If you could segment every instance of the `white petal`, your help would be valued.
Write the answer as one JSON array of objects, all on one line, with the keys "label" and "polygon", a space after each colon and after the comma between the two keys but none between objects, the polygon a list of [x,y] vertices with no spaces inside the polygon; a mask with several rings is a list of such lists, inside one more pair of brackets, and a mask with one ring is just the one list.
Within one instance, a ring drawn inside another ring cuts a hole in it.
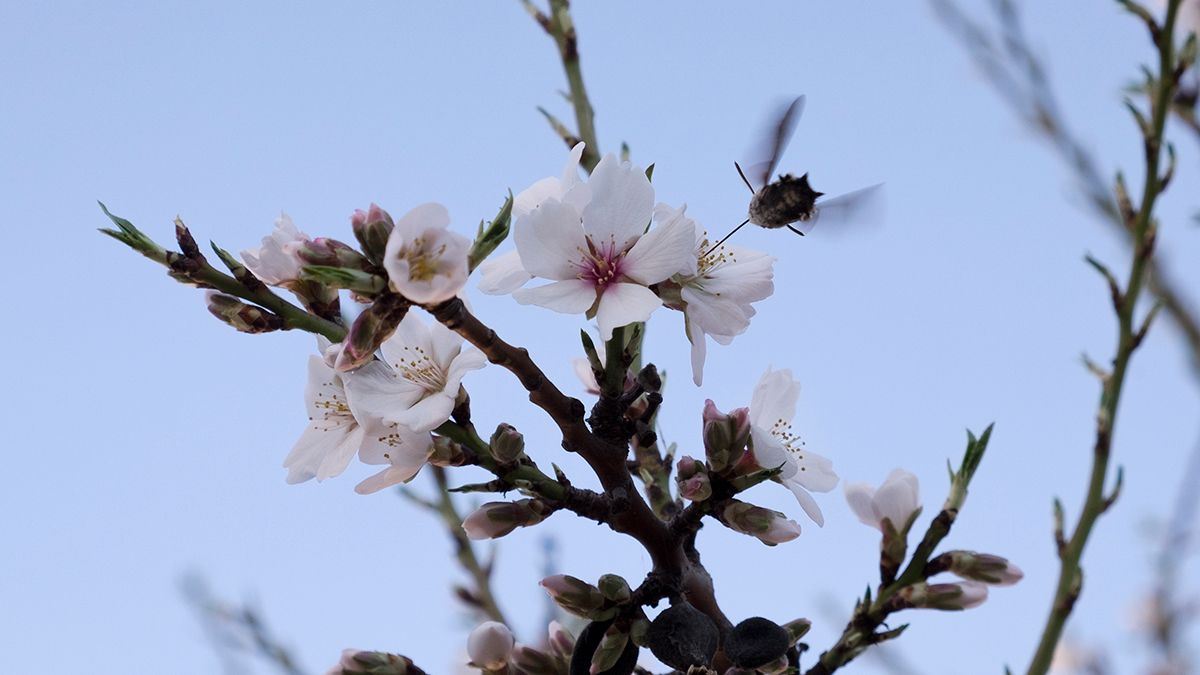
[{"label": "white petal", "polygon": [[500,295],[510,293],[527,283],[532,277],[522,265],[519,253],[514,250],[487,260],[479,266],[480,278],[478,287],[481,292],[491,295]]},{"label": "white petal", "polygon": [[663,203],[658,203],[654,209],[654,221],[658,223],[658,227],[665,227],[671,225],[677,221],[681,221],[689,225],[694,239],[691,252],[681,273],[686,276],[695,276],[698,272],[699,257],[709,250],[707,239],[702,228],[697,225],[694,220],[686,216],[686,204],[677,209]]},{"label": "white petal", "polygon": [[320,481],[340,475],[347,467],[358,451],[364,440],[364,432],[362,426],[356,426],[347,434],[341,442],[323,457],[316,472],[316,479]]},{"label": "white petal", "polygon": [[782,468],[781,478],[785,479],[790,478],[797,470],[790,453],[777,438],[770,434],[768,430],[751,424],[751,440],[754,459],[762,469],[773,469]]},{"label": "white petal", "polygon": [[[321,469],[328,456],[339,455],[339,449],[343,449],[344,444],[350,443],[355,449],[362,436],[356,424],[348,423],[343,425],[329,428],[319,428],[309,424],[285,459],[283,466],[288,469],[287,482],[293,484],[306,481],[314,477],[322,479],[329,476],[322,474]],[[327,475],[338,475],[339,471]]]},{"label": "white petal", "polygon": [[396,416],[416,403],[426,393],[423,388],[403,378],[381,361],[376,360],[368,363],[346,378],[346,390],[350,408],[358,419],[365,420],[377,418],[393,421]]},{"label": "white petal", "polygon": [[513,294],[513,298],[520,304],[535,304],[562,313],[577,314],[585,312],[596,302],[596,289],[592,283],[577,279],[557,281],[538,287],[517,289]]},{"label": "white petal", "polygon": [[794,416],[799,394],[799,385],[792,377],[791,371],[787,369],[775,371],[768,368],[759,381],[754,390],[750,407],[750,419],[752,424],[768,430],[778,423],[790,423]]},{"label": "white petal", "polygon": [[909,472],[897,469],[893,471],[876,492],[873,498],[873,506],[878,519],[888,518],[897,529],[903,528],[911,516],[919,506],[918,490],[916,477]]},{"label": "white petal", "polygon": [[803,449],[794,451],[795,460],[798,470],[793,479],[807,489],[816,492],[828,492],[838,485],[839,478],[832,468],[832,461],[822,455]]},{"label": "white petal", "polygon": [[793,493],[801,507],[809,517],[819,526],[823,527],[824,522],[823,515],[818,505],[813,497],[802,487],[794,482],[789,481],[784,483]]},{"label": "white petal", "polygon": [[607,285],[600,299],[596,316],[602,339],[606,341],[611,340],[614,329],[636,322],[645,321],[662,303],[658,296],[644,286],[627,283],[615,283]]},{"label": "white petal", "polygon": [[394,367],[398,364],[412,359],[414,353],[432,354],[434,350],[433,345],[433,336],[430,325],[421,319],[418,312],[409,310],[399,323],[391,336],[381,344],[380,350],[385,361]]},{"label": "white petal", "polygon": [[575,279],[578,273],[577,263],[583,258],[587,243],[578,210],[551,198],[526,216],[517,220],[514,226],[514,239],[522,266],[533,276],[556,280]]},{"label": "white petal", "polygon": [[390,467],[360,482],[355,488],[355,492],[363,495],[370,494],[389,487],[410,481],[419,471],[421,466],[414,467]]},{"label": "white petal", "polygon": [[866,483],[847,483],[844,487],[844,492],[847,502],[860,521],[869,526],[879,528],[879,521],[875,514],[872,504],[872,499],[874,495],[874,488]]},{"label": "white petal", "polygon": [[429,327],[430,343],[430,350],[429,355],[433,361],[445,371],[463,350],[464,341],[462,337],[439,322],[434,321]]},{"label": "white petal", "polygon": [[591,199],[583,211],[583,224],[588,237],[595,243],[602,246],[611,245],[616,251],[627,250],[634,240],[644,232],[651,219],[654,202],[654,191],[643,170],[634,167],[621,165],[613,154],[609,154],[602,159],[593,171],[590,178]]},{"label": "white petal", "polygon": [[423,398],[405,410],[397,410],[390,415],[387,420],[420,432],[430,431],[448,420],[453,409],[457,387],[454,394],[435,392]]},{"label": "white petal", "polygon": [[565,191],[561,181],[558,177],[547,177],[537,181],[514,197],[512,212],[513,218],[519,218],[529,214],[547,199],[553,198],[560,201]]},{"label": "white petal", "polygon": [[398,240],[395,248],[411,245],[413,240],[424,235],[428,229],[445,229],[450,224],[450,218],[446,207],[438,203],[431,202],[418,205],[396,221],[392,233],[389,237],[387,249],[388,253],[387,257],[392,257],[393,247],[393,239]]},{"label": "white petal", "polygon": [[468,372],[483,368],[487,362],[487,356],[475,349],[468,349],[459,354],[451,363],[446,372],[446,391],[451,392],[456,392],[462,380]]},{"label": "white petal", "polygon": [[694,269],[696,260],[694,248],[694,225],[690,219],[674,219],[652,229],[638,239],[629,251],[621,267],[623,275],[644,285],[654,284],[664,280],[677,273],[685,273]]},{"label": "white petal", "polygon": [[741,305],[725,297],[720,297],[702,292],[693,287],[685,286],[681,289],[681,297],[687,305],[686,309],[689,319],[695,322],[707,333],[731,336],[741,334],[749,326],[749,320]]}]

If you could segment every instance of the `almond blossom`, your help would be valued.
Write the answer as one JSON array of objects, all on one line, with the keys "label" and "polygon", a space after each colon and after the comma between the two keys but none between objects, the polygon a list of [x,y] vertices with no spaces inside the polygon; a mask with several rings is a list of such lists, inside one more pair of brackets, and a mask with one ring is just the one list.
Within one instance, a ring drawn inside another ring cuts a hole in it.
[{"label": "almond blossom", "polygon": [[686,216],[686,204],[677,210],[663,203],[655,206],[655,217],[659,222],[668,223],[678,220],[690,223],[695,233],[694,255],[696,259],[695,269],[677,275],[659,286],[659,293],[667,306],[684,312],[686,333],[691,345],[691,360],[694,384],[702,385],[704,363],[706,356],[706,334],[722,345],[728,345],[735,336],[744,332],[755,313],[752,303],[765,299],[773,293],[773,266],[775,258],[765,253],[726,244],[713,248],[704,230],[696,227],[694,221]]},{"label": "almond blossom", "polygon": [[691,223],[677,218],[646,230],[653,216],[654,190],[644,172],[607,154],[596,167],[587,183],[578,183],[558,197],[548,196],[533,210],[515,221],[514,238],[522,267],[531,275],[552,281],[544,286],[516,289],[512,296],[522,304],[535,304],[563,313],[584,313],[597,320],[602,339],[610,340],[615,328],[646,320],[663,301],[648,287],[693,268],[694,229]]},{"label": "almond blossom", "polygon": [[388,274],[391,289],[417,304],[437,303],[455,297],[465,284],[468,276],[468,254],[471,244],[466,238],[447,229],[450,221],[446,207],[436,203],[427,203],[416,207],[396,221],[387,242],[383,264]]},{"label": "almond blossom", "polygon": [[844,485],[844,493],[849,505],[861,522],[882,531],[886,530],[884,521],[889,521],[896,531],[902,533],[907,532],[910,522],[920,510],[919,485],[917,477],[911,473],[902,469],[894,469],[877,489],[865,483],[852,483]]},{"label": "almond blossom", "polygon": [[823,514],[809,491],[828,492],[836,486],[838,478],[829,459],[804,448],[797,435],[793,433],[791,424],[799,394],[799,384],[788,369],[774,371],[769,368],[760,379],[753,393],[749,413],[752,454],[759,466],[769,469],[780,468],[781,472],[775,479],[793,492],[803,510],[818,526],[823,526]]},{"label": "almond blossom", "polygon": [[304,263],[297,255],[300,246],[310,240],[309,236],[298,230],[291,218],[285,213],[281,213],[280,217],[276,219],[274,229],[270,235],[262,239],[262,245],[256,249],[249,249],[242,251],[241,256],[247,268],[259,279],[268,285],[283,286],[298,279]]},{"label": "almond blossom", "polygon": [[427,324],[413,311],[409,311],[401,321],[392,336],[383,342],[380,349],[382,361],[372,361],[347,377],[346,387],[350,405],[356,415],[380,418],[386,422],[417,432],[428,432],[448,420],[459,396],[461,382],[466,373],[483,367],[486,362],[484,355],[475,349],[463,350],[464,339],[439,323]]}]

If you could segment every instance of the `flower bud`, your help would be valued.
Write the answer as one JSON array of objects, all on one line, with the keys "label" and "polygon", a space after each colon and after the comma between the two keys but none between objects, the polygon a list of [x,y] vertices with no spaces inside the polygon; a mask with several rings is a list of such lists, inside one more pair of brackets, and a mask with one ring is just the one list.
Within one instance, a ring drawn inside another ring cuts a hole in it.
[{"label": "flower bud", "polygon": [[433,439],[432,450],[427,460],[431,465],[444,467],[461,466],[466,463],[467,455],[462,445],[449,438],[435,435]]},{"label": "flower bud", "polygon": [[343,348],[335,368],[339,372],[348,372],[361,366],[373,358],[375,352],[384,341],[393,334],[396,328],[407,312],[408,303],[398,296],[384,295],[360,313],[352,325],[343,343]]},{"label": "flower bud", "polygon": [[605,574],[600,577],[598,581],[597,586],[603,596],[612,602],[619,604],[630,601],[632,591],[627,581],[618,575],[612,574]]},{"label": "flower bud", "polygon": [[404,656],[381,652],[362,651],[351,649],[345,649],[338,663],[329,670],[325,675],[361,675],[367,673],[374,675],[425,675],[425,671],[415,666],[411,660]]},{"label": "flower bud", "polygon": [[[788,672],[791,667],[788,658],[785,654],[771,662],[758,667],[756,672],[766,675],[781,675]],[[797,672],[793,670],[789,672]]]},{"label": "flower bud", "polygon": [[581,617],[588,618],[604,614],[601,610],[605,603],[605,598],[599,589],[592,585],[579,579],[568,575],[553,575],[543,579],[540,584],[548,593],[554,602],[560,606],[563,610]]},{"label": "flower bud", "polygon": [[382,264],[388,239],[394,227],[393,217],[373,202],[367,211],[356,210],[351,217],[352,229],[364,252],[369,259],[376,264]]},{"label": "flower bud", "polygon": [[241,332],[250,333],[259,333],[275,331],[284,328],[284,321],[279,317],[264,309],[246,304],[231,296],[211,291],[207,291],[206,296],[207,308],[212,315]]},{"label": "flower bud", "polygon": [[685,672],[692,666],[705,666],[710,663],[717,650],[720,635],[717,627],[711,619],[684,600],[663,611],[652,621],[647,633],[646,640],[654,656],[670,667]]},{"label": "flower bud", "polygon": [[467,649],[472,665],[490,671],[498,670],[504,667],[513,651],[515,641],[512,633],[509,628],[502,623],[494,621],[488,621],[481,624],[470,633],[468,640]]},{"label": "flower bud", "polygon": [[724,647],[725,654],[735,665],[750,669],[758,669],[783,657],[791,645],[788,631],[774,622],[761,617],[752,617],[741,622],[730,631],[725,638]]},{"label": "flower bud", "polygon": [[561,657],[569,658],[574,648],[575,642],[575,637],[557,621],[551,621],[548,628],[548,643],[553,652]]},{"label": "flower bud", "polygon": [[689,456],[684,456],[677,464],[677,480],[680,496],[691,501],[702,501],[712,496],[711,483],[703,463]]},{"label": "flower bud", "polygon": [[709,467],[716,473],[723,473],[741,457],[749,439],[750,427],[747,407],[736,409],[728,414],[720,412],[711,400],[706,400],[703,416],[704,424],[703,438]]},{"label": "flower bud", "polygon": [[482,505],[464,520],[462,526],[469,538],[476,540],[503,537],[519,527],[524,527],[541,523],[552,510],[539,499],[523,499],[515,502],[489,502]]},{"label": "flower bud", "polygon": [[721,521],[733,530],[756,537],[765,544],[771,546],[798,538],[801,532],[800,527],[796,522],[786,518],[784,514],[736,500],[732,501],[721,513]]},{"label": "flower bud", "polygon": [[812,623],[810,620],[801,618],[788,622],[782,626],[788,633],[790,643],[794,644],[800,640],[811,629]]},{"label": "flower bud", "polygon": [[963,578],[994,585],[1005,586],[1015,584],[1023,578],[1023,571],[1003,557],[969,551],[955,550],[941,555],[948,560],[948,570]]},{"label": "flower bud", "polygon": [[370,261],[356,250],[345,243],[329,238],[319,237],[312,240],[303,242],[297,249],[297,255],[306,264],[366,271],[372,267]]},{"label": "flower bud", "polygon": [[501,423],[497,427],[490,440],[491,454],[500,464],[511,464],[517,462],[524,454],[525,443],[522,434],[509,424]]},{"label": "flower bud", "polygon": [[976,607],[985,601],[988,593],[986,585],[975,581],[963,581],[952,583],[941,583],[929,584],[921,582],[900,590],[899,597],[908,603],[910,607],[944,610],[961,610]]},{"label": "flower bud", "polygon": [[531,675],[559,675],[561,667],[558,658],[526,645],[517,644],[514,648],[510,657],[513,664],[518,668],[519,672]]}]

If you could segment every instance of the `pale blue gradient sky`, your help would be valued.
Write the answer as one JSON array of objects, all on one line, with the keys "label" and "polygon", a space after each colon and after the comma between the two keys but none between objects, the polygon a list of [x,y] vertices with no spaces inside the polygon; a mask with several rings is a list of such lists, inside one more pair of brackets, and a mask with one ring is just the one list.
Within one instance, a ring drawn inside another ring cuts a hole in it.
[{"label": "pale blue gradient sky", "polygon": [[[7,3],[0,10],[0,81],[4,89],[0,160],[9,249],[0,275],[10,295],[5,350],[12,360],[4,410],[6,481],[0,493],[0,643],[6,672],[129,672],[214,673],[220,666],[177,588],[182,573],[198,569],[222,595],[255,597],[310,670],[321,671],[347,646],[403,651],[434,672],[448,672],[464,650],[466,621],[448,591],[458,574],[446,538],[430,517],[388,492],[364,498],[351,491],[365,466],[322,484],[287,486],[280,463],[305,422],[301,396],[311,338],[302,334],[243,337],[210,318],[198,294],[94,231],[105,224],[97,198],[165,243],[178,213],[199,237],[235,251],[256,244],[284,208],[307,233],[347,238],[350,211],[375,200],[397,214],[429,199],[444,202],[462,233],[493,214],[505,192],[559,171],[566,152],[533,108],[541,104],[567,118],[563,75],[552,46],[515,2]],[[1059,494],[1074,519],[1085,482],[1097,385],[1078,363],[1081,350],[1107,359],[1114,331],[1105,289],[1080,259],[1086,250],[1124,270],[1123,246],[1076,204],[1068,174],[991,93],[922,3],[578,3],[576,15],[602,150],[628,142],[638,163],[654,162],[657,194],[717,232],[741,220],[748,196],[733,170],[771,100],[806,92],[809,106],[781,170],[810,171],[817,188],[833,194],[886,180],[890,209],[886,227],[846,237],[746,232],[740,242],[778,255],[775,295],[731,347],[711,349],[704,392],[690,385],[680,317],[664,310],[650,323],[648,358],[672,374],[663,416],[668,439],[697,454],[700,408],[706,395],[725,408],[747,404],[753,384],[768,365],[792,368],[805,387],[796,424],[810,447],[831,457],[844,480],[878,482],[896,465],[918,473],[930,516],[945,495],[945,460],[960,457],[965,429],[997,422],[994,440],[950,545],[1009,555],[1027,571],[1026,580],[964,615],[915,614],[899,649],[925,673],[961,674],[1024,668],[1042,622],[1057,569],[1051,541],[1051,499]],[[1100,524],[1086,557],[1087,588],[1068,633],[1106,646],[1126,671],[1141,660],[1127,617],[1148,583],[1147,521],[1165,514],[1197,431],[1197,394],[1176,336],[1164,321],[1136,357],[1117,434],[1117,460],[1127,468],[1126,493]],[[699,537],[724,607],[731,617],[813,618],[813,649],[831,645],[854,598],[874,578],[876,537],[852,517],[839,491],[819,497],[828,523],[775,550],[712,525]],[[1122,166],[1136,179],[1141,151],[1118,92],[1149,53],[1141,27],[1108,2],[1027,3],[1030,33],[1050,61],[1068,113],[1107,171]],[[641,579],[647,557],[626,539],[561,515],[502,541],[497,577],[502,601],[525,639],[540,636],[539,539],[547,533],[561,539],[560,570],[588,579],[610,571]],[[578,396],[570,365],[582,320],[473,294],[477,312]],[[526,433],[535,460],[560,462],[582,485],[591,483],[578,461],[562,455],[547,420],[519,404],[519,386],[498,368],[468,379],[480,424],[509,420]],[[1200,289],[1196,230],[1183,222],[1196,203],[1197,146],[1181,137],[1181,174],[1163,205],[1163,242],[1185,289]],[[764,485],[752,500],[803,517],[787,492]],[[868,658],[848,672],[877,672]]]}]

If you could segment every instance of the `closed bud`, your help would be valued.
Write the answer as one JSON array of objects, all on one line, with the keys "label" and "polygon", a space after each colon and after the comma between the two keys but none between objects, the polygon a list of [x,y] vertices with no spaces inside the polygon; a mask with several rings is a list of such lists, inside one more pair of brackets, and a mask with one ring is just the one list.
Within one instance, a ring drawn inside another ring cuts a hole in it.
[{"label": "closed bud", "polygon": [[239,331],[247,333],[261,333],[279,330],[284,327],[283,319],[264,309],[246,304],[231,296],[209,291],[206,295],[207,308],[214,316]]},{"label": "closed bud", "polygon": [[303,242],[297,249],[297,255],[305,264],[367,271],[371,266],[370,261],[355,249],[342,242],[330,238],[320,237],[312,240]]},{"label": "closed bud", "polygon": [[[783,655],[771,662],[758,667],[756,671],[765,675],[782,675],[790,671],[790,665],[787,656]],[[796,672],[794,670],[790,672]]]},{"label": "closed bud", "polygon": [[351,217],[352,229],[364,252],[369,259],[376,264],[382,264],[385,254],[388,239],[394,227],[393,217],[373,202],[367,211],[356,210]]},{"label": "closed bud", "polygon": [[720,412],[711,400],[706,400],[703,416],[704,426],[703,437],[709,468],[719,474],[723,474],[741,457],[749,440],[750,428],[747,408],[739,408],[728,414]]},{"label": "closed bud", "polygon": [[707,473],[701,463],[689,457],[684,457],[678,462],[677,479],[680,497],[692,501],[702,501],[708,499],[712,494],[711,482]]},{"label": "closed bud", "polygon": [[343,347],[335,367],[338,372],[346,372],[356,369],[371,360],[382,342],[393,334],[397,326],[408,310],[408,303],[398,296],[384,295],[360,313],[352,325],[343,343]]},{"label": "closed bud", "polygon": [[801,532],[800,527],[796,522],[786,518],[784,514],[736,500],[732,501],[721,513],[721,521],[733,530],[756,537],[765,544],[771,546],[798,538]]},{"label": "closed bud", "polygon": [[511,661],[521,673],[529,675],[559,675],[561,669],[560,659],[529,646],[518,644],[514,648],[510,656]]},{"label": "closed bud", "polygon": [[607,614],[615,614],[615,611],[607,612],[601,609],[606,604],[605,598],[598,588],[584,581],[569,575],[553,575],[543,579],[540,583],[554,601],[564,610],[572,614],[585,618],[593,618]]},{"label": "closed bud", "polygon": [[342,654],[340,661],[325,674],[330,675],[425,675],[425,671],[415,666],[409,658],[399,655],[381,652],[363,651],[351,649],[345,649]]},{"label": "closed bud", "polygon": [[548,643],[552,651],[559,656],[565,658],[569,658],[574,648],[575,642],[575,638],[573,634],[565,628],[557,621],[551,621],[548,628]]},{"label": "closed bud", "polygon": [[923,582],[901,589],[899,596],[909,607],[955,611],[976,607],[985,601],[988,593],[986,585],[975,581],[960,581],[962,582],[928,584]]},{"label": "closed bud", "polygon": [[480,668],[486,671],[496,671],[505,667],[513,650],[515,642],[513,635],[509,628],[502,623],[494,621],[488,621],[481,624],[472,631],[468,638],[467,650],[473,666]]},{"label": "closed bud", "polygon": [[782,626],[788,633],[790,642],[794,644],[799,641],[802,637],[808,633],[811,628],[812,624],[811,620],[801,618],[788,622]]},{"label": "closed bud", "polygon": [[432,451],[427,461],[432,465],[441,467],[462,466],[467,461],[467,454],[462,445],[449,438],[435,435],[433,439]]},{"label": "closed bud", "polygon": [[631,597],[631,589],[627,581],[618,575],[612,574],[605,574],[600,577],[598,581],[597,586],[603,596],[614,603],[620,604],[628,602]]},{"label": "closed bud", "polygon": [[1023,571],[1003,557],[969,551],[956,550],[945,553],[940,556],[948,560],[948,571],[952,572],[960,577],[993,585],[1005,586],[1015,584],[1023,578]]},{"label": "closed bud", "polygon": [[477,540],[502,537],[519,527],[531,526],[542,522],[552,511],[545,503],[537,499],[525,499],[514,502],[490,502],[482,505],[464,520],[462,526],[469,538]]},{"label": "closed bud", "polygon": [[490,441],[491,453],[494,458],[502,464],[511,464],[517,462],[524,454],[525,443],[522,434],[509,424],[501,423],[491,437]]}]

